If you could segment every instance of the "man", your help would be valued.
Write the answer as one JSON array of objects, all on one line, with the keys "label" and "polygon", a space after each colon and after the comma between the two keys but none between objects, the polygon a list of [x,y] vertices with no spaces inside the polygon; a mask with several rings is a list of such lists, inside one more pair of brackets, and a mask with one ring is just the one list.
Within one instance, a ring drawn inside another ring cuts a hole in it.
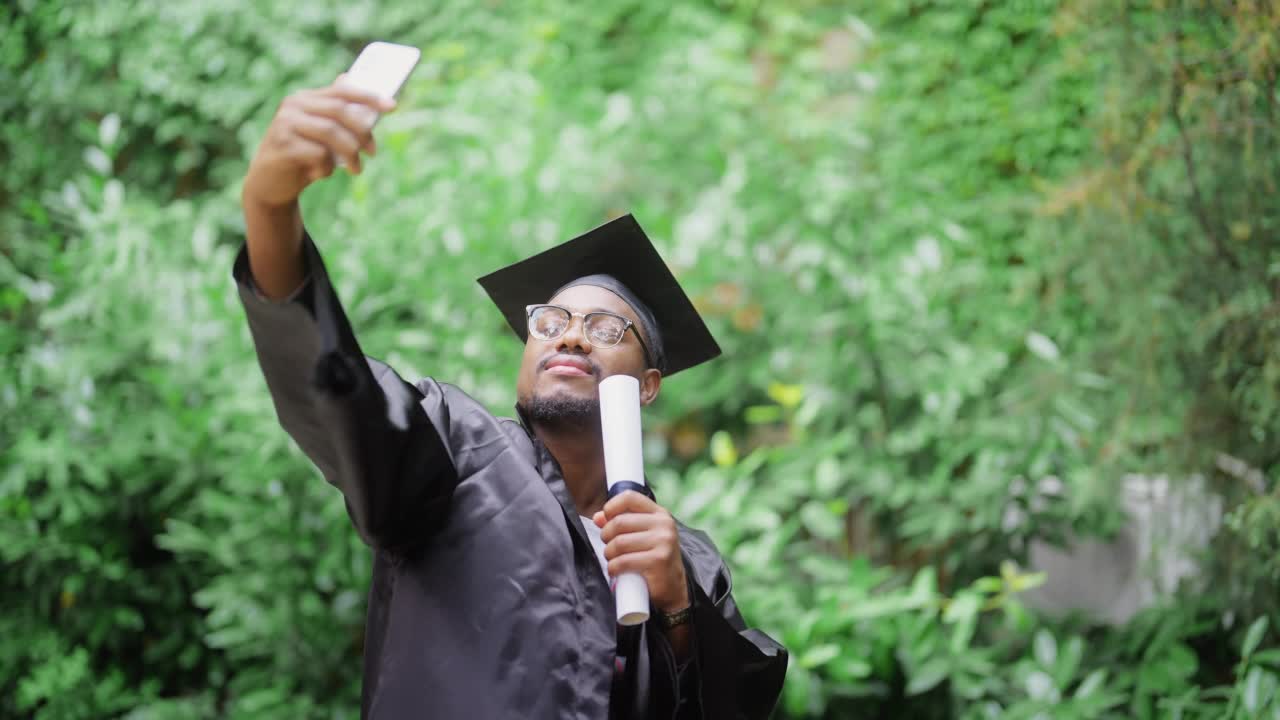
[{"label": "man", "polygon": [[[362,716],[380,718],[764,718],[777,702],[788,656],[777,642],[745,626],[732,598],[729,572],[707,536],[677,523],[654,499],[633,491],[606,498],[598,403],[599,380],[620,373],[638,378],[644,405],[656,399],[665,376],[719,355],[719,347],[637,224],[629,216],[480,280],[518,334],[527,338],[517,386],[519,422],[497,419],[457,388],[429,379],[407,384],[389,367],[363,355],[299,213],[298,198],[304,187],[332,172],[335,161],[358,173],[363,153],[376,150],[361,105],[385,113],[394,103],[340,83],[294,94],[282,103],[247,172],[242,193],[248,237],[234,270],[262,369],[282,425],[344,497],[353,525],[375,552],[366,631]],[[607,574],[641,573],[649,586],[652,614],[642,626],[618,627]]]}]

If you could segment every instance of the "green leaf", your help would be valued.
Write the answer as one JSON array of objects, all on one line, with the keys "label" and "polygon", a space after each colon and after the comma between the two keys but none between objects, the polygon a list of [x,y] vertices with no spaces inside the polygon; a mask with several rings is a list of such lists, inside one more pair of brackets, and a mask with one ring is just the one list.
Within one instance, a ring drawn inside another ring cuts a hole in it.
[{"label": "green leaf", "polygon": [[804,397],[804,388],[800,385],[793,385],[776,382],[774,382],[769,385],[767,392],[770,398],[772,399],[784,408],[793,409],[798,406]]},{"label": "green leaf", "polygon": [[919,569],[913,578],[910,591],[912,598],[927,600],[931,602],[935,600],[937,595],[937,570],[931,566],[926,566]]},{"label": "green leaf", "polygon": [[[1255,714],[1269,701],[1274,693],[1275,683],[1275,676],[1268,673],[1260,667],[1252,667],[1245,677],[1241,697],[1241,701],[1245,710],[1251,714]],[[1270,678],[1270,683],[1266,682]]]},{"label": "green leaf", "polygon": [[822,644],[810,648],[800,657],[799,662],[802,668],[812,669],[823,665],[839,656],[840,652],[840,646],[833,644]]},{"label": "green leaf", "polygon": [[100,147],[91,147],[85,149],[84,156],[85,162],[89,165],[100,175],[108,175],[112,169],[112,160]]},{"label": "green leaf", "polygon": [[1034,647],[1035,657],[1040,666],[1047,670],[1052,669],[1057,658],[1057,645],[1056,640],[1051,633],[1042,628],[1036,632],[1033,643]]},{"label": "green leaf", "polygon": [[973,592],[963,591],[955,596],[947,605],[943,615],[944,621],[949,623],[960,622],[970,619],[978,613],[982,601],[981,596]]},{"label": "green leaf", "polygon": [[784,686],[783,700],[788,713],[797,717],[805,715],[811,704],[814,691],[814,674],[801,667],[795,667],[788,670],[786,682]]},{"label": "green leaf", "polygon": [[1248,629],[1241,650],[1242,657],[1248,658],[1256,649],[1260,644],[1268,628],[1268,619],[1266,615],[1262,615],[1253,622]]},{"label": "green leaf", "polygon": [[99,124],[98,133],[98,137],[100,145],[105,148],[110,148],[114,146],[119,134],[121,123],[119,115],[115,113],[109,113],[103,116]]},{"label": "green leaf", "polygon": [[1027,590],[1033,589],[1043,584],[1047,578],[1047,574],[1043,572],[1036,573],[1018,573],[1012,576],[1009,581],[1009,590],[1014,593],[1023,592]]},{"label": "green leaf", "polygon": [[830,662],[827,666],[834,677],[847,681],[861,680],[870,677],[875,670],[870,663],[860,658],[844,655]]},{"label": "green leaf", "polygon": [[1104,684],[1107,678],[1107,671],[1101,667],[1091,672],[1080,684],[1073,695],[1077,698],[1088,698],[1097,692]]},{"label": "green leaf", "polygon": [[1083,640],[1078,636],[1072,635],[1060,649],[1052,670],[1052,674],[1058,687],[1065,687],[1076,674],[1083,655]]},{"label": "green leaf", "polygon": [[809,501],[801,508],[800,515],[805,528],[814,535],[825,540],[836,540],[841,538],[844,532],[842,516],[832,513],[825,503],[817,501]]},{"label": "green leaf", "polygon": [[887,616],[899,615],[925,607],[932,603],[932,598],[910,596],[898,593],[864,599],[854,602],[851,607],[844,611],[844,618],[850,622],[875,619]]},{"label": "green leaf", "polygon": [[1026,337],[1026,345],[1029,350],[1038,356],[1044,359],[1052,362],[1058,360],[1060,356],[1060,352],[1056,343],[1044,334],[1032,331]]},{"label": "green leaf", "polygon": [[710,451],[713,462],[720,467],[730,467],[737,463],[738,453],[730,435],[724,431],[718,431],[712,435],[710,443]]},{"label": "green leaf", "polygon": [[930,691],[945,679],[949,672],[949,664],[942,658],[933,658],[911,672],[906,688],[906,695],[910,697]]},{"label": "green leaf", "polygon": [[1056,701],[1058,697],[1058,692],[1051,675],[1041,670],[1032,670],[1025,679],[1025,690],[1031,699],[1039,701]]},{"label": "green leaf", "polygon": [[783,409],[777,405],[754,405],[746,408],[744,412],[744,419],[751,424],[767,424],[779,422],[783,416]]},{"label": "green leaf", "polygon": [[844,479],[841,474],[839,462],[834,458],[828,457],[822,459],[818,464],[815,470],[815,479],[814,488],[816,493],[821,496],[828,496],[838,491]]}]

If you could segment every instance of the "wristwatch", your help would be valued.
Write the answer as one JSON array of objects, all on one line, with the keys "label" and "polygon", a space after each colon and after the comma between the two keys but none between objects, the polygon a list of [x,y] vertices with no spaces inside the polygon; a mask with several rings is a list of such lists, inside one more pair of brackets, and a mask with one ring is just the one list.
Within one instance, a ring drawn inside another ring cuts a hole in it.
[{"label": "wristwatch", "polygon": [[664,630],[668,630],[678,626],[690,623],[692,618],[692,604],[682,609],[671,613],[659,611],[657,615],[657,619],[659,624]]}]

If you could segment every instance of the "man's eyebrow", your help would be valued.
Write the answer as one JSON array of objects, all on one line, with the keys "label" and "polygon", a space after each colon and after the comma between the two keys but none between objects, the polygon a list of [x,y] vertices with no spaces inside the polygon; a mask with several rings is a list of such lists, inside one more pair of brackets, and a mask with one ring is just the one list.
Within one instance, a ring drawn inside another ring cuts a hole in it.
[{"label": "man's eyebrow", "polygon": [[607,313],[609,314],[623,316],[620,311],[610,309],[599,306],[595,306],[587,308],[570,307],[566,305],[560,306],[571,311],[584,314],[595,313]]}]

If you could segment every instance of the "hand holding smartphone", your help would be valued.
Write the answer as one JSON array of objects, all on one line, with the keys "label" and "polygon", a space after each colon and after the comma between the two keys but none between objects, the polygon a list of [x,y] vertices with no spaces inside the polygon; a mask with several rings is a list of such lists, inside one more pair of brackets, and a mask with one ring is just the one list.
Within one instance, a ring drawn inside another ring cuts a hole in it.
[{"label": "hand holding smartphone", "polygon": [[377,149],[370,131],[381,113],[394,107],[394,98],[421,56],[416,48],[377,41],[364,48],[348,72],[326,87],[297,90],[283,99],[260,142],[244,178],[241,194],[245,213],[246,236],[253,276],[261,291],[270,298],[285,298],[301,284],[306,274],[301,252],[302,225],[298,201],[302,192],[312,183],[331,175],[338,162],[355,174],[361,170],[361,153],[373,154]]},{"label": "hand holding smartphone", "polygon": [[418,61],[420,53],[416,48],[376,41],[366,46],[349,70],[328,86],[295,91],[282,100],[250,164],[242,193],[245,205],[277,209],[293,207],[306,186],[330,175],[339,164],[353,173],[361,172],[362,153],[373,155],[376,147],[371,131],[381,113],[394,107],[394,98]]},{"label": "hand holding smartphone", "polygon": [[[355,87],[390,99],[394,98],[420,59],[421,53],[418,48],[386,42],[377,41],[369,44],[363,49],[347,72],[340,76],[337,82]],[[381,115],[375,110],[365,105],[357,105],[352,109],[368,129],[372,129]]]}]

